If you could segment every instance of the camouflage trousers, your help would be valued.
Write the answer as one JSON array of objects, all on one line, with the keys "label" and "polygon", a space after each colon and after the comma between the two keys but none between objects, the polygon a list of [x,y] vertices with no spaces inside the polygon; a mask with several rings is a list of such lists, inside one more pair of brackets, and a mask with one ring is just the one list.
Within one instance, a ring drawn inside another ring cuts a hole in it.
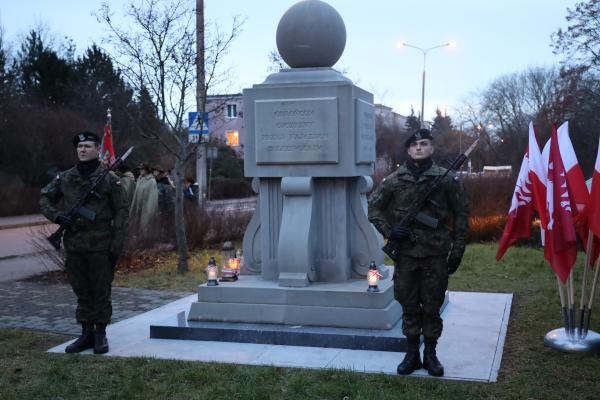
[{"label": "camouflage trousers", "polygon": [[443,325],[440,310],[443,304],[448,284],[448,276],[446,256],[440,256],[417,258],[401,255],[395,263],[394,276],[394,291],[395,299],[401,304],[403,311],[403,323],[402,327],[404,336],[418,336],[422,334],[426,339],[436,339],[441,336]]},{"label": "camouflage trousers", "polygon": [[81,323],[84,322],[94,322],[100,324],[109,324],[112,315],[111,292],[111,286],[114,276],[114,266],[110,259],[108,250],[101,252],[67,252],[65,267],[67,272],[68,279],[77,298],[76,320]]}]

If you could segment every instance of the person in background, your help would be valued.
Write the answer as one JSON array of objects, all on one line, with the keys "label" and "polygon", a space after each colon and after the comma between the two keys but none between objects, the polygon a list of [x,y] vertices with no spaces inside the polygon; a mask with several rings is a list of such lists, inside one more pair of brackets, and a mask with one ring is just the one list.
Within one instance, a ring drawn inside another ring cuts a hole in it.
[{"label": "person in background", "polygon": [[136,183],[134,174],[131,171],[129,167],[122,163],[117,169],[116,173],[119,177],[129,206],[131,206],[132,201],[135,190]]},{"label": "person in background", "polygon": [[184,198],[185,198],[189,200],[196,201],[198,200],[198,185],[193,178],[189,177],[187,177],[184,181]]},{"label": "person in background", "polygon": [[134,233],[140,237],[153,235],[158,227],[158,190],[155,178],[153,176],[151,167],[147,164],[140,164],[138,168],[139,174],[131,204],[130,213],[131,226],[137,231]]}]

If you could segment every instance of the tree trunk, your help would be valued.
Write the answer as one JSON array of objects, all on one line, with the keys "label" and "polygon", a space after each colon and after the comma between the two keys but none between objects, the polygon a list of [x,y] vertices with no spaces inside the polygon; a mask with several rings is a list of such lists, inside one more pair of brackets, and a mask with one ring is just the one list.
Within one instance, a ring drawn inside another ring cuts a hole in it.
[{"label": "tree trunk", "polygon": [[183,192],[185,168],[185,162],[181,161],[184,159],[186,148],[185,149],[186,144],[182,144],[181,147],[179,157],[176,158],[175,165],[175,222],[175,227],[176,241],[178,256],[177,272],[181,274],[188,272],[188,250],[186,230],[184,211],[183,196]]}]

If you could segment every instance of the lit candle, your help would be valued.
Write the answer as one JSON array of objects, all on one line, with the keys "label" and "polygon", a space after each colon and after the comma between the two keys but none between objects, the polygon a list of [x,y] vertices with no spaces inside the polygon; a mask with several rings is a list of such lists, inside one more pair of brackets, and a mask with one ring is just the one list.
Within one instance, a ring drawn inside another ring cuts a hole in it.
[{"label": "lit candle", "polygon": [[206,268],[208,280],[207,282],[207,286],[217,286],[218,284],[217,278],[218,270],[214,257],[211,257],[208,264],[207,268]]},{"label": "lit candle", "polygon": [[374,261],[372,261],[369,266],[369,269],[367,275],[368,284],[369,284],[367,291],[370,292],[379,292],[378,283],[380,276],[381,276],[377,269],[377,267]]}]

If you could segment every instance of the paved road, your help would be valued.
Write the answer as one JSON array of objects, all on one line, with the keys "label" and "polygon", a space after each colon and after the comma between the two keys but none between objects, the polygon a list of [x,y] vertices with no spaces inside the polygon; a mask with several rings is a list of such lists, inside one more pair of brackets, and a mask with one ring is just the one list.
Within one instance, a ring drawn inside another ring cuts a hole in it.
[{"label": "paved road", "polygon": [[52,263],[45,252],[48,251],[53,251],[51,246],[44,240],[45,233],[55,229],[57,225],[40,225],[12,228],[8,226],[4,225],[4,229],[0,229],[0,282],[13,281],[44,272],[58,269],[58,267]]},{"label": "paved road", "polygon": [[[45,241],[44,236],[56,229],[56,225],[48,224],[42,216],[32,215],[16,217],[0,217],[0,328],[20,328],[48,331],[72,335],[76,335],[81,331],[75,320],[76,299],[69,285],[55,282],[35,282],[17,281],[26,277],[57,268],[47,261],[46,249],[51,248]],[[113,323],[153,309],[190,294],[178,292],[113,287],[112,295],[113,303]]]},{"label": "paved road", "polygon": [[[18,281],[20,282],[0,282],[0,328],[31,329],[73,335],[78,335],[81,329],[75,320],[76,299],[69,285],[53,283]],[[190,293],[128,288],[112,287],[113,312],[112,323],[116,322],[156,308],[191,294]]]}]

